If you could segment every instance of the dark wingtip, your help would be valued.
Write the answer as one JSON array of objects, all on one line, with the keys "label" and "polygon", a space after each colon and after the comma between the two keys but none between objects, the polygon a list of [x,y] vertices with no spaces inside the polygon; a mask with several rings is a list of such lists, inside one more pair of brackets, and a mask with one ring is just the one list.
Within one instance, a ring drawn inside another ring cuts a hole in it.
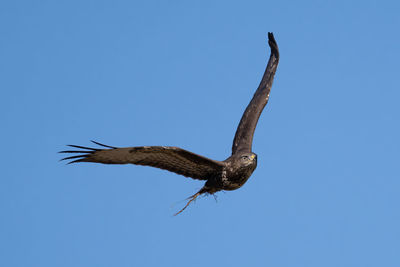
[{"label": "dark wingtip", "polygon": [[[75,161],[67,162],[66,161],[66,165],[68,165],[72,163],[77,162],[77,160],[73,160]],[[68,159],[64,158],[62,159],[60,159],[59,162],[62,162]]]},{"label": "dark wingtip", "polygon": [[83,158],[86,156],[84,155],[75,155],[77,156],[72,156],[63,158],[62,160],[65,160],[79,158]]},{"label": "dark wingtip", "polygon": [[80,162],[83,162],[82,159],[77,159],[79,160],[75,160],[67,163],[67,165]]},{"label": "dark wingtip", "polygon": [[82,162],[86,162],[88,160],[85,160],[85,156],[70,156],[72,157],[67,157],[60,160],[61,161],[69,160],[73,159],[75,160],[65,163],[68,165],[74,163]]},{"label": "dark wingtip", "polygon": [[67,146],[76,148],[90,150],[95,151],[99,151],[100,149],[93,148],[81,146],[75,145],[67,145]]},{"label": "dark wingtip", "polygon": [[80,150],[82,151],[74,150],[67,150],[65,151],[60,151],[57,153],[85,153],[87,154],[95,152],[93,151],[88,151]]},{"label": "dark wingtip", "polygon": [[74,159],[74,160],[67,163],[68,164],[79,162],[83,162],[87,160],[85,160],[86,156],[82,155],[76,155],[78,156],[73,156],[64,158],[59,161],[61,161]]},{"label": "dark wingtip", "polygon": [[90,140],[91,142],[97,145],[113,149],[116,149],[118,147],[115,147],[103,144],[92,140]]},{"label": "dark wingtip", "polygon": [[[60,160],[61,161],[67,160],[76,159],[67,163],[68,164],[80,162],[89,162],[92,160],[88,159],[90,155],[98,151],[101,151],[105,149],[103,148],[94,148],[82,146],[74,145],[67,145],[67,146],[75,148],[82,149],[83,150],[67,150],[57,152],[59,153],[77,153],[81,155],[69,156],[71,157],[66,157]],[[112,149],[116,149],[117,147],[110,146],[102,144],[98,142],[91,140],[94,144],[104,147]]]},{"label": "dark wingtip", "polygon": [[278,46],[275,39],[273,34],[272,32],[268,32],[268,43],[271,49],[271,55],[275,55],[278,59],[279,56],[279,53]]}]

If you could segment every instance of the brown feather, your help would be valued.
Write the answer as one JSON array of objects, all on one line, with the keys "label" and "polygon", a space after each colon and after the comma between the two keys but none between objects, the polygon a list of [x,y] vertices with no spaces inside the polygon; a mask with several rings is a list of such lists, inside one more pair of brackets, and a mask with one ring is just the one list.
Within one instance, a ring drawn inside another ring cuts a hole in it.
[{"label": "brown feather", "polygon": [[[62,160],[64,160],[80,158],[72,162],[91,162],[107,164],[132,164],[150,166],[166,170],[189,177],[202,180],[208,180],[210,176],[221,172],[225,163],[207,158],[177,147],[155,146],[144,146],[140,147],[133,147],[109,149],[94,150],[90,152],[86,151],[79,152],[86,154],[75,156],[67,157]],[[79,153],[76,151],[62,151],[62,153]],[[87,150],[93,148],[81,147]]]},{"label": "brown feather", "polygon": [[264,74],[259,86],[254,95],[251,101],[247,107],[242,117],[237,129],[234,139],[232,149],[232,155],[239,152],[252,152],[252,143],[255,130],[258,120],[263,110],[269,99],[270,90],[272,86],[273,79],[279,62],[279,53],[277,44],[272,33],[268,33],[268,42],[271,50],[271,54]]}]

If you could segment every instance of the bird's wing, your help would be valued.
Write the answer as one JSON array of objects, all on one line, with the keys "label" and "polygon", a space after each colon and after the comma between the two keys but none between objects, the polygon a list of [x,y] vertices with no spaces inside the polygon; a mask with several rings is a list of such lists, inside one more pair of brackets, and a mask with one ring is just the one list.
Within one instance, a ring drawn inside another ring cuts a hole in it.
[{"label": "bird's wing", "polygon": [[270,91],[275,73],[278,65],[279,59],[279,52],[277,44],[272,33],[268,33],[268,43],[271,49],[271,54],[264,74],[259,86],[254,95],[251,101],[247,107],[242,117],[236,132],[233,143],[232,150],[232,155],[239,151],[246,152],[251,152],[252,142],[255,129],[260,115],[263,109],[267,103],[269,98]]},{"label": "bird's wing", "polygon": [[128,147],[124,148],[120,148],[108,146],[92,141],[96,144],[107,148],[105,149],[92,148],[73,145],[68,146],[81,149],[83,150],[72,150],[62,151],[59,153],[78,153],[79,155],[70,156],[61,160],[73,160],[68,163],[85,162],[90,162],[108,164],[134,164],[154,167],[170,171],[188,177],[201,180],[207,180],[210,176],[221,172],[224,166],[223,162],[212,160],[177,147],[157,146]]}]

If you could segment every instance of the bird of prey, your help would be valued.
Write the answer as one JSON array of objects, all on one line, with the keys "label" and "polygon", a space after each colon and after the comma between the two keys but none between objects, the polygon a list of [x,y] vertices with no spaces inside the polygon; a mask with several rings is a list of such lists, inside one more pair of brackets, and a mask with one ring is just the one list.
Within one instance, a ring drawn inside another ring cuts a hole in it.
[{"label": "bird of prey", "polygon": [[279,52],[277,44],[272,33],[268,33],[268,43],[270,47],[271,53],[266,69],[259,86],[244,113],[241,119],[233,141],[232,151],[232,155],[223,161],[213,160],[178,147],[160,146],[151,146],[129,147],[120,148],[106,145],[91,141],[102,148],[95,148],[73,145],[68,146],[81,150],[69,150],[59,152],[61,153],[77,153],[77,155],[67,157],[61,160],[73,160],[68,163],[89,162],[108,164],[132,164],[150,166],[170,171],[191,178],[206,181],[203,187],[196,193],[189,198],[187,203],[176,215],[182,212],[193,201],[199,196],[203,194],[213,194],[222,190],[234,190],[240,188],[249,178],[257,166],[257,155],[252,152],[252,144],[253,136],[259,117],[269,98],[270,91],[279,60]]}]

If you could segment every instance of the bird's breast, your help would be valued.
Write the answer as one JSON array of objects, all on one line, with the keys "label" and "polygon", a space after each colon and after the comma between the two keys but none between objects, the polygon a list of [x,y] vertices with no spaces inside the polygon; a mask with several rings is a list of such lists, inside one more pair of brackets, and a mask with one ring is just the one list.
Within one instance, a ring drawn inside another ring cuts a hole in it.
[{"label": "bird's breast", "polygon": [[255,166],[251,168],[239,169],[230,169],[228,168],[223,171],[221,175],[221,180],[222,190],[235,190],[239,188],[245,184],[250,177],[253,172],[255,168]]}]

